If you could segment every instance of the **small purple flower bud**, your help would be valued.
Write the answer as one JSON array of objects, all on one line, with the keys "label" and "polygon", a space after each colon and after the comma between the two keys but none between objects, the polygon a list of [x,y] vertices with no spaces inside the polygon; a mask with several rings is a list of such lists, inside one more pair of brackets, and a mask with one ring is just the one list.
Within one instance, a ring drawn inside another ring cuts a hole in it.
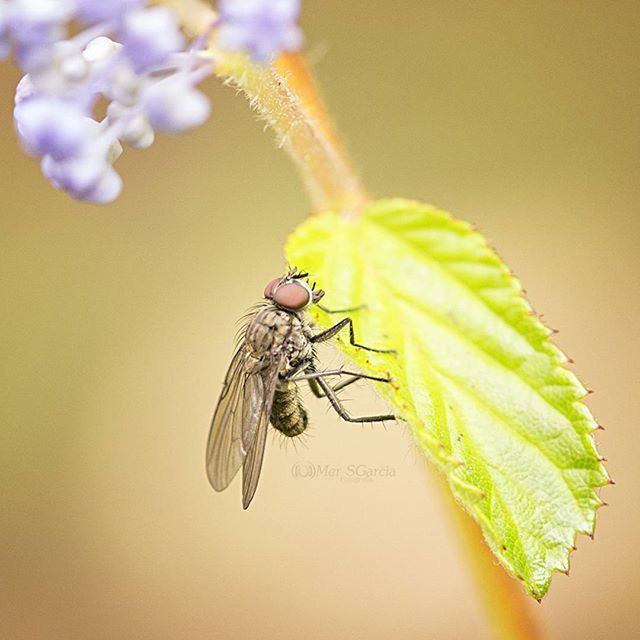
[{"label": "small purple flower bud", "polygon": [[109,123],[114,124],[120,129],[119,137],[121,141],[134,148],[141,149],[150,147],[153,144],[155,137],[153,129],[144,114],[131,114],[129,109],[117,102],[112,102],[108,107],[107,112]]},{"label": "small purple flower bud", "polygon": [[135,106],[139,100],[142,83],[140,76],[134,73],[128,63],[118,65],[112,71],[108,81],[101,92],[107,97],[129,107]]},{"label": "small purple flower bud", "polygon": [[75,196],[79,196],[96,185],[104,172],[106,165],[104,159],[96,155],[92,156],[76,157],[61,161],[57,161],[47,154],[42,160],[41,165],[42,172],[52,183],[56,188],[66,190]]},{"label": "small purple flower bud", "polygon": [[153,128],[166,133],[179,133],[185,130],[196,127],[204,123],[210,115],[210,103],[205,95],[193,88],[188,79],[177,77],[158,82],[146,89],[143,98],[144,104],[150,124]]},{"label": "small purple flower bud", "polygon": [[42,172],[56,188],[66,191],[75,198],[101,204],[113,201],[120,193],[122,186],[122,182],[120,177],[108,162],[99,155],[88,155],[57,162],[50,156],[44,156],[41,164]]},{"label": "small purple flower bud", "polygon": [[17,103],[14,109],[14,117],[18,133],[28,153],[40,156],[49,155],[56,160],[61,160],[79,153],[95,131],[96,122],[86,116],[84,112],[74,103],[53,97],[35,96],[28,99],[24,99]]},{"label": "small purple flower bud", "polygon": [[90,24],[98,22],[109,21],[117,21],[130,10],[146,4],[147,0],[76,0],[78,7],[78,16],[85,22]]},{"label": "small purple flower bud", "polygon": [[11,0],[6,9],[6,24],[16,42],[25,46],[39,46],[45,44],[50,44],[62,36],[65,30],[65,23],[73,17],[74,7],[72,0],[15,0]]},{"label": "small purple flower bud", "polygon": [[89,63],[83,56],[80,47],[72,41],[64,40],[54,44],[52,48],[53,61],[63,78],[69,82],[79,82],[87,77],[89,70]]},{"label": "small purple flower bud", "polygon": [[54,27],[59,27],[74,16],[74,2],[70,0],[11,0],[6,11],[8,25],[12,31],[12,35],[18,40],[25,42],[30,41],[35,42],[36,38],[41,37],[45,31]]},{"label": "small purple flower bud", "polygon": [[71,40],[61,40],[48,47],[46,51],[47,63],[39,65],[31,74],[32,80],[37,89],[41,93],[62,96],[68,95],[81,86],[88,77],[91,69],[88,61],[83,57],[81,47],[75,42]]},{"label": "small purple flower bud", "polygon": [[298,50],[302,43],[302,35],[296,23],[300,10],[300,0],[221,0],[219,7],[221,24],[218,36],[221,46],[232,51],[246,50],[256,62],[264,63],[269,62],[274,56],[284,51]]},{"label": "small purple flower bud", "polygon": [[121,135],[121,140],[133,148],[142,149],[150,147],[154,143],[155,135],[153,129],[146,118],[142,115],[138,115],[132,119]]},{"label": "small purple flower bud", "polygon": [[16,87],[16,90],[14,99],[15,105],[17,105],[35,95],[35,89],[28,73],[21,78]]},{"label": "small purple flower bud", "polygon": [[177,27],[175,14],[171,9],[164,7],[156,7],[148,9],[138,9],[131,11],[124,17],[120,34],[120,40],[124,46],[124,50],[134,69],[138,73],[145,71],[163,62],[169,54],[179,51],[184,47],[185,41]]},{"label": "small purple flower bud", "polygon": [[100,36],[93,39],[88,42],[83,52],[83,56],[87,62],[94,64],[104,63],[121,50],[122,45],[105,36]]},{"label": "small purple flower bud", "polygon": [[82,199],[97,204],[107,204],[114,201],[121,193],[123,184],[122,179],[118,173],[108,164],[99,181],[90,189],[85,193]]},{"label": "small purple flower bud", "polygon": [[6,15],[6,26],[15,45],[16,56],[20,64],[27,70],[34,70],[48,63],[47,53],[50,45],[64,37],[66,30],[66,22],[73,17],[74,7],[72,0],[48,0],[44,2],[40,0],[12,0],[8,5]]}]

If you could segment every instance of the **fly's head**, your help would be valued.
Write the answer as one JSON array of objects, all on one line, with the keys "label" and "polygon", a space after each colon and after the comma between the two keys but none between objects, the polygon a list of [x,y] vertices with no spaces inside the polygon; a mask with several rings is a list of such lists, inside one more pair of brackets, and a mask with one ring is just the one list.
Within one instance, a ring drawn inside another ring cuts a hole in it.
[{"label": "fly's head", "polygon": [[299,312],[303,311],[320,300],[324,295],[324,291],[320,289],[315,290],[315,283],[310,284],[308,278],[308,273],[300,272],[295,267],[283,277],[275,279],[268,283],[264,291],[264,297],[273,302],[276,306],[288,311],[295,312]]}]

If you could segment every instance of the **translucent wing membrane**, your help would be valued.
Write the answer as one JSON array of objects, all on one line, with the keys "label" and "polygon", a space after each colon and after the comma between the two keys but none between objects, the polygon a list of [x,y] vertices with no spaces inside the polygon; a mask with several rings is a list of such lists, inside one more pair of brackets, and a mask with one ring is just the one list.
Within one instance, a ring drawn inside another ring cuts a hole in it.
[{"label": "translucent wing membrane", "polygon": [[222,392],[213,417],[207,445],[206,466],[209,480],[215,491],[222,491],[227,487],[243,464],[243,507],[247,508],[255,493],[259,479],[274,393],[276,389],[280,360],[276,359],[267,367],[256,370],[256,362],[247,352],[242,341],[234,355],[225,379]]},{"label": "translucent wing membrane", "polygon": [[[215,490],[222,491],[228,486],[246,457],[246,439],[243,434],[243,427],[251,407],[259,404],[259,400],[254,398],[250,404],[245,402],[245,396],[251,397],[251,393],[247,394],[247,386],[251,378],[256,377],[247,373],[245,362],[247,357],[245,347],[242,343],[235,353],[224,381],[222,392],[213,417],[207,445],[206,465],[209,481]],[[260,415],[255,410],[254,415]]]},{"label": "translucent wing membrane", "polygon": [[255,493],[259,479],[263,460],[267,433],[270,420],[271,410],[276,389],[281,360],[277,358],[269,368],[262,371],[263,392],[262,396],[263,400],[256,431],[253,438],[253,444],[249,446],[243,468],[243,508],[247,509]]}]

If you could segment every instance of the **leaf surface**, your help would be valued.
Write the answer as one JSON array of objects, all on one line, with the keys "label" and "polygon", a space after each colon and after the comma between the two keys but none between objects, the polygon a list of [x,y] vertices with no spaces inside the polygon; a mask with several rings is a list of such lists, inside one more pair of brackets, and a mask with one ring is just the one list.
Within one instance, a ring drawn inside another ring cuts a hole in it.
[{"label": "leaf surface", "polygon": [[[476,231],[467,224],[429,206],[408,200],[392,199],[371,203],[359,218],[350,221],[330,212],[309,218],[289,237],[286,248],[289,263],[309,272],[327,293],[323,303],[329,310],[368,305],[352,315],[358,341],[368,346],[396,349],[396,354],[376,354],[349,346],[347,331],[339,340],[341,349],[364,370],[373,374],[390,374],[393,383],[378,386],[411,428],[419,447],[445,473],[454,496],[479,523],[488,544],[500,561],[538,600],[547,592],[553,571],[566,571],[577,533],[592,533],[600,500],[596,489],[610,482],[590,435],[598,426],[582,401],[587,391],[565,366],[567,359],[549,340],[550,331],[536,317],[523,297],[519,283]],[[328,327],[338,319],[312,307],[312,315],[320,327]]]}]

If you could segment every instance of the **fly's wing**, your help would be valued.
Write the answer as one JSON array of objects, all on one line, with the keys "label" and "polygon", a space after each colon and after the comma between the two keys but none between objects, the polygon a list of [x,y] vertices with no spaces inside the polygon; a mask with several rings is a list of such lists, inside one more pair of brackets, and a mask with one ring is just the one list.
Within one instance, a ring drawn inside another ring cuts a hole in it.
[{"label": "fly's wing", "polygon": [[243,508],[247,509],[253,499],[258,483],[262,466],[268,428],[270,421],[271,410],[278,380],[278,376],[282,360],[276,357],[268,369],[264,370],[262,374],[264,389],[264,401],[257,426],[256,434],[246,456],[243,466]]},{"label": "fly's wing", "polygon": [[251,373],[248,364],[248,356],[244,343],[241,343],[235,353],[225,378],[221,395],[215,410],[207,443],[206,463],[207,473],[210,483],[216,491],[222,491],[227,487],[238,471],[244,461],[258,431],[265,404],[265,389],[263,376],[260,372]]}]

